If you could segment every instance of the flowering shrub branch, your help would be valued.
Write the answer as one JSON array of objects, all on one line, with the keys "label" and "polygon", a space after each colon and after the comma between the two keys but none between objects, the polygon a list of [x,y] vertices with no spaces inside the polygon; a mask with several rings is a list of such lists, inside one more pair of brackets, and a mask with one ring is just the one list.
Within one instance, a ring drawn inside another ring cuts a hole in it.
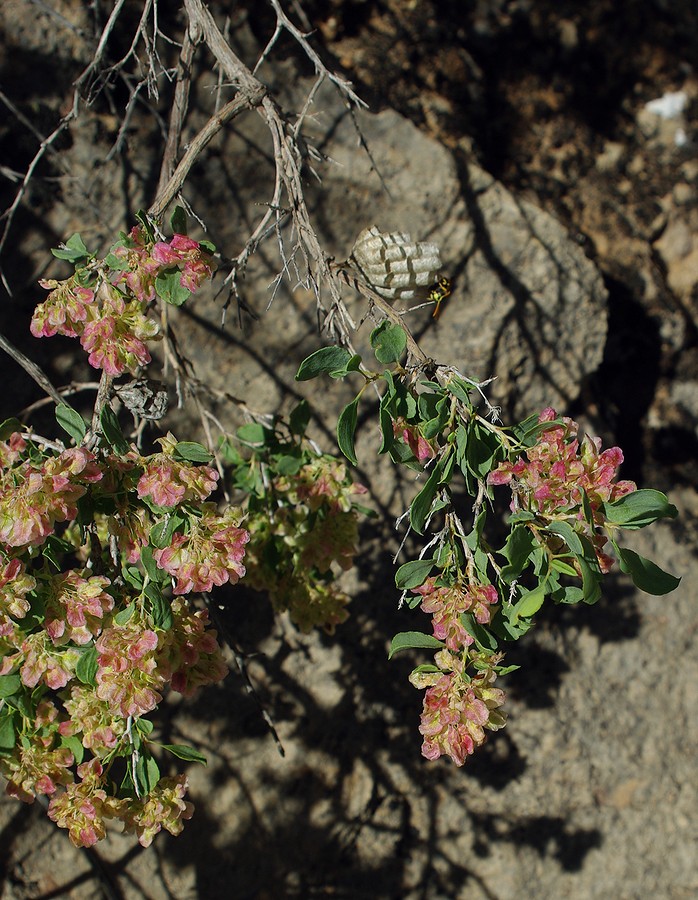
[{"label": "flowering shrub branch", "polygon": [[[601,580],[614,564],[609,549],[640,590],[662,595],[675,589],[680,580],[618,543],[619,531],[643,527],[678,512],[659,491],[637,489],[633,482],[616,480],[623,452],[617,447],[602,451],[599,440],[580,435],[578,424],[549,408],[511,428],[501,427],[491,406],[487,417],[480,414],[476,402],[482,399],[482,387],[448,366],[439,366],[424,357],[395,312],[368,288],[370,298],[387,316],[371,333],[371,343],[382,371],[370,371],[358,356],[341,347],[323,347],[302,362],[296,377],[302,381],[324,374],[341,379],[357,373],[365,384],[338,418],[337,442],[347,458],[356,463],[354,444],[358,405],[366,385],[384,382],[378,413],[382,442],[378,452],[389,455],[395,464],[423,472],[423,483],[409,508],[409,530],[430,537],[419,558],[399,566],[395,584],[411,607],[418,605],[431,617],[432,633],[404,632],[394,637],[389,655],[406,649],[435,648],[434,664],[418,665],[409,680],[417,687],[426,689],[420,729],[423,755],[430,760],[446,754],[459,767],[485,739],[486,733],[504,726],[503,691],[492,686],[497,677],[518,667],[502,665],[502,646],[526,634],[546,599],[567,604],[598,602]],[[485,536],[486,517],[496,486],[508,486],[511,496],[508,537],[501,549],[492,549]],[[455,506],[454,487],[473,498],[467,527]],[[407,368],[399,363],[406,351],[418,364]]]},{"label": "flowering shrub branch", "polygon": [[[170,433],[159,440],[160,451],[144,456],[125,439],[105,394],[97,434],[92,436],[81,416],[67,405],[57,408],[57,419],[77,446],[31,440],[18,420],[6,421],[0,431],[0,767],[10,794],[30,803],[37,794],[49,796],[49,815],[80,846],[89,846],[105,836],[105,821],[117,818],[147,846],[162,827],[177,835],[193,809],[185,798],[186,776],[162,777],[154,755],[156,747],[188,761],[205,761],[196,749],[179,745],[159,745],[152,739],[153,723],[148,719],[169,689],[185,694],[226,677],[227,666],[205,608],[196,609],[192,596],[243,576],[245,548],[249,538],[240,509],[230,506],[221,511],[210,499],[220,477],[202,445],[177,441]],[[158,338],[158,325],[148,314],[154,300],[180,305],[214,272],[212,248],[178,233],[169,241],[159,240],[144,216],[141,224],[122,236],[103,260],[95,258],[76,234],[55,254],[75,265],[73,277],[43,283],[51,291],[32,318],[32,333],[39,338],[59,334],[79,338],[91,364],[109,378],[138,371],[151,360],[146,342]]]},{"label": "flowering shrub branch", "polygon": [[[355,438],[359,404],[368,385],[379,389],[380,453],[421,476],[421,486],[409,507],[409,530],[426,538],[421,554],[398,568],[394,582],[408,606],[431,616],[431,633],[406,631],[393,638],[390,651],[433,649],[433,662],[417,666],[409,680],[425,692],[421,720],[422,752],[430,761],[446,755],[459,767],[504,722],[504,693],[494,682],[517,667],[504,665],[504,646],[529,632],[545,602],[594,604],[615,560],[641,590],[665,595],[679,580],[619,543],[619,534],[677,514],[664,495],[617,479],[623,452],[580,434],[577,424],[549,409],[510,428],[502,427],[478,383],[426,357],[387,298],[392,282],[410,281],[412,271],[386,272],[383,284],[360,282],[348,263],[333,263],[322,250],[303,196],[301,170],[313,157],[299,132],[313,93],[327,75],[350,103],[362,104],[349,84],[331,73],[274,0],[277,30],[254,70],[267,58],[281,30],[286,30],[312,60],[318,81],[297,121],[286,117],[264,84],[238,59],[202,0],[184,0],[188,26],[159,192],[149,211],[99,259],[76,233],[54,255],[74,266],[71,277],[40,282],[49,293],[31,318],[34,337],[75,337],[102,378],[91,424],[65,403],[58,405],[55,417],[73,445],[35,436],[15,418],[0,425],[0,766],[9,794],[29,803],[39,794],[49,798],[49,816],[77,846],[88,847],[104,838],[113,819],[147,847],[162,828],[177,835],[192,812],[185,774],[160,775],[161,752],[189,762],[206,762],[197,748],[157,742],[152,717],[169,690],[188,695],[225,677],[228,666],[200,595],[240,580],[268,594],[277,613],[286,613],[303,632],[319,626],[330,634],[346,620],[348,599],[337,578],[354,563],[364,488],[354,482],[345,463],[320,451],[305,435],[310,409],[302,403],[285,423],[248,422],[218,447],[239,505],[216,502],[220,476],[206,447],[165,434],[147,456],[125,438],[112,405],[114,393],[145,418],[146,400],[125,401],[128,386],[114,387],[113,380],[128,373],[138,378],[151,361],[151,343],[164,337],[154,309],[183,305],[216,271],[214,247],[187,235],[182,209],[174,211],[172,237],[167,241],[155,223],[180,190],[191,167],[217,130],[245,109],[254,109],[268,127],[274,148],[275,191],[227,277],[233,287],[258,243],[269,233],[277,236],[285,272],[294,271],[320,302],[320,285],[330,294],[323,326],[342,345],[321,348],[302,362],[296,378],[361,378],[364,384],[338,417],[337,443],[349,463],[356,464]],[[194,48],[201,37],[237,94],[201,129],[175,167]],[[379,367],[374,372],[350,348],[351,319],[340,298],[343,283],[359,288],[378,322],[370,337]],[[500,486],[511,493],[508,537],[497,549],[486,538],[487,514]],[[364,273],[379,273],[386,237],[369,227],[364,243]],[[73,110],[35,157],[35,163],[77,113],[79,89],[98,68],[96,59],[77,82]],[[288,216],[295,244],[287,254],[281,225]],[[1,245],[32,173],[28,171],[1,238]],[[156,54],[151,54],[147,84],[156,90]],[[442,278],[427,296],[437,304],[445,295]],[[471,502],[466,515],[453,498],[464,489]],[[99,43],[103,47],[121,11],[117,7]],[[423,258],[420,287],[434,274]],[[392,247],[415,247],[404,234]],[[138,32],[148,47],[146,15]]]}]

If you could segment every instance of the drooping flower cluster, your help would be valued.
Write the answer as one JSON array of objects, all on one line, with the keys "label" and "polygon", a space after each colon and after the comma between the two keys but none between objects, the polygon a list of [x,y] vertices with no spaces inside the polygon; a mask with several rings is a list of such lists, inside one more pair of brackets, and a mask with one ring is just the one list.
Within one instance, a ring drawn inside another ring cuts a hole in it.
[{"label": "drooping flower cluster", "polygon": [[[335,567],[345,572],[352,566],[358,543],[358,516],[355,499],[367,491],[364,487],[352,481],[344,464],[333,458],[303,447],[296,471],[293,475],[279,474],[256,484],[261,504],[250,504],[246,526],[251,534],[246,559],[246,583],[258,590],[268,592],[276,611],[288,611],[291,620],[304,632],[320,626],[330,633],[349,616],[346,607],[349,598],[335,583]],[[254,463],[241,462],[241,472]],[[273,456],[267,465],[273,473]]]},{"label": "drooping flower cluster", "polygon": [[[524,509],[551,518],[560,513],[580,509],[585,492],[593,511],[602,503],[615,500],[637,489],[633,481],[616,481],[619,467],[623,461],[623,451],[617,446],[601,452],[601,439],[583,435],[581,439],[579,426],[571,418],[563,417],[562,424],[554,424],[542,431],[536,443],[521,457],[513,463],[507,462],[501,464],[488,476],[488,482],[493,485],[510,484],[513,492],[512,509]],[[539,416],[539,423],[552,422],[558,418],[555,410],[547,407]]]},{"label": "drooping flower cluster", "polygon": [[457,583],[440,587],[435,578],[428,578],[423,585],[414,589],[415,593],[422,595],[421,609],[432,616],[433,636],[445,642],[446,647],[455,652],[472,644],[474,639],[462,625],[461,614],[471,612],[479,624],[489,623],[491,618],[491,607],[498,602],[497,590],[491,585],[470,585]]},{"label": "drooping flower cluster", "polygon": [[157,833],[164,829],[176,837],[183,829],[183,821],[192,817],[194,810],[193,804],[183,799],[189,786],[185,775],[178,776],[162,778],[146,797],[133,799],[123,803],[120,812],[120,817],[124,823],[124,830],[128,833],[135,833],[142,847],[148,847]]},{"label": "drooping flower cluster", "polygon": [[[78,337],[91,365],[113,376],[135,371],[151,361],[146,342],[159,337],[159,325],[146,315],[146,309],[160,291],[167,301],[180,303],[212,276],[215,266],[211,253],[198,242],[182,234],[175,234],[169,242],[155,241],[142,226],[136,226],[118,242],[104,261],[96,263],[86,254],[76,274],[63,281],[51,279],[40,282],[50,293],[47,299],[36,307],[31,324],[31,332],[36,337],[47,337],[60,334],[70,337]],[[171,295],[173,285],[184,294],[175,300]]]},{"label": "drooping flower cluster", "polygon": [[0,473],[0,542],[14,549],[41,545],[52,532],[56,523],[71,521],[77,516],[77,501],[85,495],[88,485],[98,481],[103,477],[93,453],[82,448],[72,448],[38,462],[27,460],[3,469]]},{"label": "drooping flower cluster", "polygon": [[174,507],[186,502],[205,500],[215,488],[219,477],[218,471],[206,465],[193,466],[174,457],[177,441],[171,433],[157,441],[163,448],[161,453],[154,454],[147,459],[136,489],[140,498],[149,497],[156,505],[164,507]]},{"label": "drooping flower cluster", "polygon": [[[193,609],[188,597],[169,598],[170,572],[180,593],[211,589],[213,584],[236,580],[245,572],[242,563],[248,533],[240,525],[241,513],[232,507],[219,514],[215,504],[202,502],[216,486],[218,474],[207,465],[187,461],[187,454],[198,460],[207,456],[200,445],[178,444],[171,434],[162,440],[162,452],[143,457],[133,448],[121,456],[106,450],[41,450],[17,433],[0,443],[0,677],[3,681],[3,704],[0,710],[0,772],[8,779],[8,793],[30,803],[38,793],[51,796],[50,814],[78,846],[89,846],[106,835],[106,820],[118,819],[146,845],[163,826],[176,835],[193,808],[184,799],[186,779],[160,779],[147,746],[146,715],[156,709],[167,688],[187,694],[223,678],[228,671],[206,611]],[[129,773],[136,764],[150,766],[117,790],[112,766],[117,759],[126,758]],[[153,535],[170,534],[171,545],[164,549],[152,545]],[[54,703],[45,702],[46,690],[54,691]]]},{"label": "drooping flower cluster", "polygon": [[200,506],[203,515],[189,520],[190,530],[185,533],[175,533],[169,546],[154,551],[153,555],[159,567],[168,572],[175,580],[174,595],[208,591],[227,582],[234,584],[245,574],[245,566],[241,563],[245,553],[245,544],[251,539],[248,531],[240,527],[240,512],[231,507],[221,515],[217,514],[215,503],[205,503]]},{"label": "drooping flower cluster", "polygon": [[[586,434],[579,438],[580,430],[576,422],[564,416],[561,423],[552,424],[543,430],[535,444],[514,462],[501,463],[487,478],[490,485],[509,485],[512,491],[511,510],[527,510],[547,520],[573,517],[578,530],[589,538],[594,547],[601,571],[608,572],[613,564],[613,559],[602,551],[608,537],[599,532],[605,521],[601,504],[614,501],[636,490],[635,482],[627,480],[617,481],[618,470],[623,460],[622,449],[615,447],[602,451],[600,438],[592,438]],[[539,423],[553,422],[558,418],[555,409],[547,408],[539,415]],[[588,522],[584,507],[586,498],[587,509],[591,511],[592,522]]]},{"label": "drooping flower cluster", "polygon": [[[491,686],[497,678],[493,668],[502,657],[497,654],[468,653],[465,658],[443,649],[435,657],[437,672],[415,672],[410,677],[411,684],[419,688],[427,687],[419,731],[423,736],[422,755],[431,761],[447,754],[457,766],[462,766],[468,758],[486,739],[486,731],[496,731],[504,726],[505,718],[500,708],[504,702],[504,691]],[[474,662],[478,669],[472,677],[466,673],[466,666]]]}]

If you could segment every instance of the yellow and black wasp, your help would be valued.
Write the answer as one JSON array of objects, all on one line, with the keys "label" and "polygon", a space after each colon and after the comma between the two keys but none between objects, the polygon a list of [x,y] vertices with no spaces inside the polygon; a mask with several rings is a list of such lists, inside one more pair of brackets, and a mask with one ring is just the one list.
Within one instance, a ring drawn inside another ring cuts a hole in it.
[{"label": "yellow and black wasp", "polygon": [[435,307],[431,317],[438,318],[441,304],[451,293],[452,289],[451,281],[447,277],[441,276],[437,278],[435,285],[431,289],[427,297],[428,301],[435,302]]}]

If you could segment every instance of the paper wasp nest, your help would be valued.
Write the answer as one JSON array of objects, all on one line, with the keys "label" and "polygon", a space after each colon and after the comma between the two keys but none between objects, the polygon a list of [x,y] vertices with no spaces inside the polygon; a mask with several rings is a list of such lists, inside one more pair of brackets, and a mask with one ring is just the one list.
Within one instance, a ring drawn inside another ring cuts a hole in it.
[{"label": "paper wasp nest", "polygon": [[381,296],[391,300],[400,299],[409,300],[426,293],[426,289],[433,283],[441,267],[439,248],[435,244],[424,242],[412,242],[409,234],[398,232],[382,234],[375,225],[363,230],[355,242],[350,259],[366,282]]}]

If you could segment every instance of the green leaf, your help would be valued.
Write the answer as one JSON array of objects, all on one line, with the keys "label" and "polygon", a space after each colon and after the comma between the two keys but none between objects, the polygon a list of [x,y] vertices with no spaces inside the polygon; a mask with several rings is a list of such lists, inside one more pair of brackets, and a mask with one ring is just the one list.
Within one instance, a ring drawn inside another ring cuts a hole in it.
[{"label": "green leaf", "polygon": [[503,676],[518,670],[522,667],[518,665],[510,665],[508,666],[494,666],[493,669],[498,675]]},{"label": "green leaf", "polygon": [[345,372],[349,362],[352,358],[352,354],[347,349],[336,346],[322,347],[302,361],[294,380],[301,381],[310,380],[323,373],[329,373],[332,378],[337,371]]},{"label": "green leaf", "polygon": [[477,479],[484,480],[492,469],[495,468],[496,462],[505,455],[502,446],[496,435],[474,420],[469,432],[466,453],[467,465],[469,470]]},{"label": "green leaf", "polygon": [[59,426],[78,444],[82,441],[85,435],[87,426],[81,415],[71,407],[66,404],[58,404],[55,410],[55,417]]},{"label": "green leaf", "polygon": [[440,476],[439,468],[435,467],[422,488],[412,501],[410,508],[410,522],[411,526],[417,533],[422,534],[436,495],[439,486]]},{"label": "green leaf", "polygon": [[409,590],[413,588],[421,586],[429,575],[434,565],[434,559],[418,559],[406,563],[400,566],[395,575],[395,583],[398,590]]},{"label": "green leaf", "polygon": [[574,586],[567,586],[558,588],[552,595],[553,599],[556,603],[570,604],[576,604],[584,600],[584,592],[581,588]]},{"label": "green leaf", "polygon": [[80,260],[89,258],[90,254],[83,241],[79,233],[74,233],[59,249],[51,249],[51,253],[57,258],[69,261],[74,264]]},{"label": "green leaf", "polygon": [[337,430],[337,438],[339,449],[353,465],[357,465],[357,461],[354,444],[358,413],[359,395],[354,400],[343,409],[338,419]]},{"label": "green leaf", "polygon": [[522,592],[522,597],[509,612],[509,616],[512,622],[516,624],[520,618],[530,618],[540,609],[544,602],[547,588],[547,582],[540,582],[533,590]]},{"label": "green leaf", "polygon": [[651,561],[628,549],[620,548],[614,544],[619,560],[619,564],[622,571],[630,575],[636,587],[645,592],[654,595],[664,595],[670,593],[678,587],[681,579],[668,573]]},{"label": "green leaf", "polygon": [[138,591],[142,590],[143,582],[143,576],[139,569],[135,566],[124,566],[122,569],[122,576],[126,582]]},{"label": "green leaf", "polygon": [[461,621],[467,633],[474,638],[479,649],[493,652],[497,650],[498,643],[494,635],[486,628],[477,621],[472,613],[467,612],[461,614]]},{"label": "green leaf", "polygon": [[114,271],[128,271],[130,267],[129,264],[128,259],[115,255],[115,250],[128,246],[122,241],[117,241],[112,247],[104,260],[105,264]]},{"label": "green leaf", "polygon": [[642,489],[627,494],[617,500],[610,503],[603,504],[603,512],[609,524],[628,529],[639,529],[651,524],[661,518],[676,518],[678,514],[677,508],[668,502],[667,496],[658,490]]},{"label": "green leaf", "polygon": [[405,650],[414,649],[441,649],[445,646],[442,642],[430,635],[419,632],[403,632],[396,635],[392,639],[388,656],[389,659],[397,653]]},{"label": "green leaf", "polygon": [[176,205],[170,219],[170,223],[173,233],[176,234],[187,235],[187,216],[183,207]]},{"label": "green leaf", "polygon": [[152,756],[148,753],[142,753],[138,758],[135,767],[135,773],[140,795],[142,796],[149,793],[157,784],[160,779],[160,773],[158,765]]},{"label": "green leaf", "polygon": [[100,423],[102,434],[107,443],[117,454],[122,455],[126,454],[129,449],[129,445],[123,434],[116,414],[110,405],[106,404],[102,409],[100,415]]},{"label": "green leaf", "polygon": [[180,744],[161,744],[162,748],[168,751],[180,759],[192,762],[196,762],[206,766],[207,764],[207,758],[200,752],[189,746]]},{"label": "green leaf", "polygon": [[175,446],[173,453],[173,457],[179,461],[209,464],[212,460],[213,456],[204,446],[197,442],[187,441],[179,441]]},{"label": "green leaf", "polygon": [[579,557],[576,558],[580,566],[582,577],[583,601],[591,606],[596,603],[601,598],[602,594],[600,582],[602,576],[598,565],[598,561],[594,557],[594,563],[590,565],[587,559]]},{"label": "green leaf", "polygon": [[140,557],[141,562],[150,580],[156,583],[164,583],[169,580],[170,576],[166,571],[158,567],[153,555],[153,549],[148,545],[141,548]]},{"label": "green leaf", "polygon": [[390,395],[386,392],[381,399],[379,409],[379,422],[382,438],[381,444],[378,452],[381,454],[389,452],[396,443],[393,428],[393,420],[388,408],[391,401]]},{"label": "green leaf", "polygon": [[68,748],[73,755],[75,764],[80,765],[84,757],[84,747],[80,739],[74,735],[69,736],[61,736],[60,742],[61,746]]},{"label": "green leaf", "polygon": [[148,719],[142,717],[136,720],[136,727],[141,734],[145,736],[149,736],[152,732],[154,728],[153,722]]},{"label": "green leaf", "polygon": [[76,666],[75,674],[78,679],[82,684],[92,686],[96,684],[95,678],[98,666],[98,655],[96,647],[93,645],[82,652]]},{"label": "green leaf", "polygon": [[121,610],[115,615],[113,620],[116,625],[123,626],[129,622],[135,610],[135,602],[131,602],[128,606]]},{"label": "green leaf", "polygon": [[383,364],[388,364],[399,361],[406,348],[406,336],[404,330],[397,324],[391,324],[388,320],[384,320],[371,332],[370,342],[378,361]]},{"label": "green leaf", "polygon": [[274,469],[279,475],[292,476],[297,474],[305,463],[301,456],[283,455],[278,457],[274,457]]},{"label": "green leaf", "polygon": [[568,522],[558,521],[553,521],[546,526],[546,530],[558,535],[563,538],[567,546],[576,557],[584,558],[584,547],[580,536]]},{"label": "green leaf", "polygon": [[523,525],[516,525],[510,533],[504,546],[500,552],[508,561],[508,565],[503,566],[501,573],[502,580],[508,583],[519,577],[529,563],[530,557],[537,545],[536,541],[531,530]]},{"label": "green leaf", "polygon": [[173,619],[171,606],[168,600],[164,598],[162,592],[155,583],[151,582],[144,588],[144,594],[149,602],[149,613],[153,627],[164,630],[168,630],[172,627]]},{"label": "green leaf", "polygon": [[469,385],[460,378],[456,377],[452,377],[446,384],[446,389],[458,399],[465,403],[470,407],[471,406],[470,393],[473,387]]},{"label": "green leaf", "polygon": [[178,268],[173,268],[162,271],[156,276],[155,283],[155,288],[157,296],[165,302],[176,307],[182,306],[187,300],[191,296],[191,292],[181,284],[181,274]]},{"label": "green leaf", "polygon": [[514,436],[523,446],[527,448],[535,444],[541,434],[553,427],[564,423],[560,417],[550,421],[540,422],[538,414],[533,414],[522,422],[512,427],[511,431]]},{"label": "green leaf", "polygon": [[572,577],[577,577],[578,574],[574,568],[566,562],[560,559],[554,558],[550,564],[552,569],[562,574]]},{"label": "green leaf", "polygon": [[300,436],[304,435],[311,416],[310,406],[307,400],[302,400],[291,412],[289,418],[289,426],[292,433]]},{"label": "green leaf", "polygon": [[10,711],[4,712],[0,717],[0,750],[6,751],[14,749],[16,741],[16,735],[14,721],[14,717]]},{"label": "green leaf", "polygon": [[10,674],[8,675],[0,676],[0,699],[5,699],[17,693],[21,686],[21,679],[19,674]]},{"label": "green leaf", "polygon": [[183,516],[176,512],[168,514],[154,525],[149,532],[149,544],[157,549],[163,549],[171,544],[173,535],[177,529],[184,521]]},{"label": "green leaf", "polygon": [[23,425],[15,416],[4,420],[0,425],[0,440],[5,441],[15,432],[21,432],[25,429]]},{"label": "green leaf", "polygon": [[267,436],[272,432],[259,423],[253,422],[239,427],[236,432],[237,437],[242,441],[249,444],[260,444],[265,443]]}]

